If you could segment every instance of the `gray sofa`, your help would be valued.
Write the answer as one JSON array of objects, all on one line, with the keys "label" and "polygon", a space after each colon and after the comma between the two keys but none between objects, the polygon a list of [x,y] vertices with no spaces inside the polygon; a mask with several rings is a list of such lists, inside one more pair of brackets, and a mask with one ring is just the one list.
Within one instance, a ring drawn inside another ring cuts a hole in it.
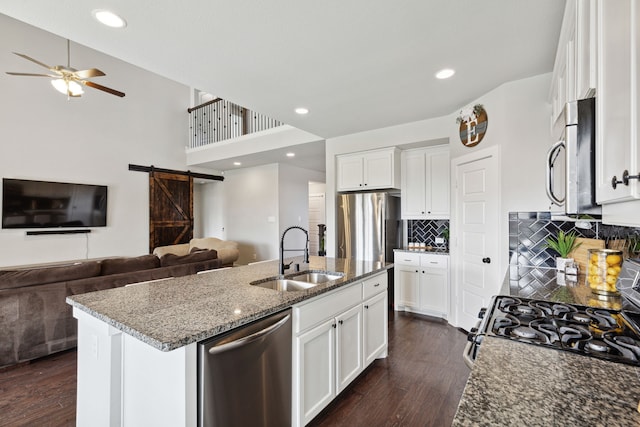
[{"label": "gray sofa", "polygon": [[72,315],[72,309],[65,301],[67,296],[124,286],[128,284],[165,278],[183,276],[221,267],[222,261],[218,259],[216,251],[206,250],[180,256],[169,254],[160,258],[154,255],[146,255],[138,257],[112,258],[99,261],[88,261],[62,266],[6,270],[0,270],[0,368],[30,360],[75,347],[77,343],[77,324]]}]

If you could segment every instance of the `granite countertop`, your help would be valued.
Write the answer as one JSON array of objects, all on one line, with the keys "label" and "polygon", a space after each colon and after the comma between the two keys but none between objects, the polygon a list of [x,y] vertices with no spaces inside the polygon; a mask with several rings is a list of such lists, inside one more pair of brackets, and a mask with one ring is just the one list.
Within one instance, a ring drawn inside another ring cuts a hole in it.
[{"label": "granite countertop", "polygon": [[406,248],[408,247],[398,248],[394,249],[394,252],[398,252],[421,253],[433,253],[438,254],[449,255],[449,249],[446,247],[437,247],[427,246],[426,249],[422,249],[418,250],[414,248]]},{"label": "granite countertop", "polygon": [[640,414],[637,410],[640,393],[640,378],[638,368],[627,365],[597,359],[586,356],[493,337],[485,337],[479,353],[459,404],[452,426],[513,426],[517,425],[536,426],[623,426],[640,425]]},{"label": "granite countertop", "polygon": [[179,277],[161,281],[111,289],[67,297],[67,303],[162,351],[169,351],[216,335],[282,310],[300,302],[390,268],[394,264],[311,256],[309,266],[301,263],[303,257],[286,259],[299,264],[301,271],[311,270],[345,273],[343,278],[316,286],[308,290],[295,292],[281,292],[249,284],[254,281],[278,275],[278,261],[274,261],[245,266],[216,270],[209,273]]},{"label": "granite countertop", "polygon": [[[637,410],[640,397],[640,368],[573,353],[490,336],[485,336],[458,407],[452,426],[509,426],[516,425],[539,426],[599,425],[616,426],[640,425],[640,414]],[[564,285],[558,284],[556,270],[511,266],[505,278],[500,294],[614,309],[638,309],[618,297],[609,297],[602,299],[591,292],[583,276]]]}]

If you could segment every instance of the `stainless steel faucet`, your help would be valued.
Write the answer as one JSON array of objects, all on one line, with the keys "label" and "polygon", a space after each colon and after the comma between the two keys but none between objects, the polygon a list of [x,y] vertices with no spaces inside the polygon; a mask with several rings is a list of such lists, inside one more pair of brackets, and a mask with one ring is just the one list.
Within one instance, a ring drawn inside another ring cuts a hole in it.
[{"label": "stainless steel faucet", "polygon": [[[281,238],[280,243],[279,275],[283,275],[285,270],[289,268],[290,264],[286,265],[284,263],[284,251],[304,251],[304,256],[303,263],[309,264],[309,252],[308,248],[309,244],[309,238],[308,231],[303,228],[299,226],[291,226],[284,231]],[[284,238],[288,231],[293,229],[298,229],[304,232],[306,236],[306,243],[304,249],[284,249]]]}]

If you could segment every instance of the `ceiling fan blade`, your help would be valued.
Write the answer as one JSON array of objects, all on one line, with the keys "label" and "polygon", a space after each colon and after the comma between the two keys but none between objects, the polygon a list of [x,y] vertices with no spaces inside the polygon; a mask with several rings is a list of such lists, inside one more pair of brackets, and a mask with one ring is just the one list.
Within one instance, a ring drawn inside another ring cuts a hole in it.
[{"label": "ceiling fan blade", "polygon": [[15,52],[12,52],[16,55],[35,63],[45,68],[49,69],[53,68],[52,67],[28,56],[27,55]]},{"label": "ceiling fan blade", "polygon": [[124,97],[125,93],[106,87],[95,83],[90,81],[80,80],[79,81],[80,83],[87,86],[115,95],[120,97]]},{"label": "ceiling fan blade", "polygon": [[34,76],[43,77],[58,78],[59,76],[44,74],[25,73],[15,72],[6,72],[6,74],[18,76]]},{"label": "ceiling fan blade", "polygon": [[96,77],[105,76],[106,74],[100,70],[95,68],[91,68],[91,69],[75,71],[74,73],[76,77],[80,79],[84,79]]}]

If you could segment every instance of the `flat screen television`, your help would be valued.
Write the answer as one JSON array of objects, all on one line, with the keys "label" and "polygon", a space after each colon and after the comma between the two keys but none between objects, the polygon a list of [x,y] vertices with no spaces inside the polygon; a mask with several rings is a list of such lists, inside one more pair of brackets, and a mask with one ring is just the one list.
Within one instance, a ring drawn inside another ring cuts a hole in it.
[{"label": "flat screen television", "polygon": [[53,182],[13,179],[3,178],[2,193],[2,229],[41,228],[105,227],[107,210],[107,186]]}]

